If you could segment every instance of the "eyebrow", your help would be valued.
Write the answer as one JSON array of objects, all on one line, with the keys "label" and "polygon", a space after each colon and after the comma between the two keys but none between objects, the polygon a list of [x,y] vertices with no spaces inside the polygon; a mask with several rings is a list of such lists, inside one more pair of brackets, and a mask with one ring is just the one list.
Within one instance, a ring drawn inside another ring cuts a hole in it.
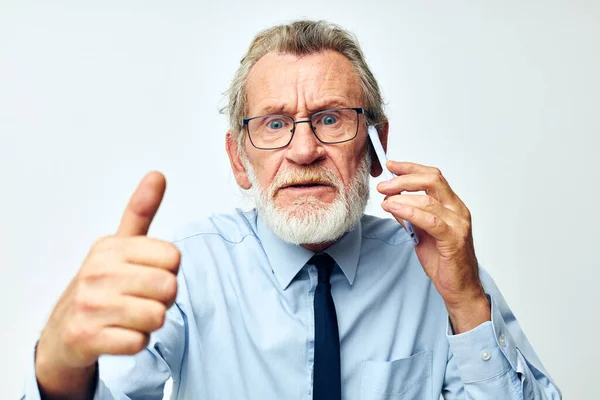
[{"label": "eyebrow", "polygon": [[[311,114],[328,109],[339,108],[355,107],[357,105],[350,105],[345,101],[337,99],[333,99],[331,100],[327,100],[322,102],[318,102],[315,106],[308,109],[310,115]],[[289,115],[295,113],[287,111],[289,110],[286,104],[281,104],[277,105],[270,105],[260,109],[257,115],[278,114]]]},{"label": "eyebrow", "polygon": [[346,101],[338,99],[333,99],[319,103],[317,103],[315,108],[309,108],[309,111],[312,113],[328,109],[337,108],[357,107],[359,105],[348,104]]}]

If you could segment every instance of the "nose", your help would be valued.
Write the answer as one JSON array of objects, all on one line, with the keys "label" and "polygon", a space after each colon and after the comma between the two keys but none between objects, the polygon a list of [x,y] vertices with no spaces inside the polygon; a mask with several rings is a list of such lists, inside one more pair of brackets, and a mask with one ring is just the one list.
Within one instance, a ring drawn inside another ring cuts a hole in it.
[{"label": "nose", "polygon": [[308,165],[323,159],[325,155],[325,150],[322,143],[317,138],[314,134],[310,125],[310,121],[297,121],[293,138],[287,149],[286,158],[290,161],[300,165]]}]

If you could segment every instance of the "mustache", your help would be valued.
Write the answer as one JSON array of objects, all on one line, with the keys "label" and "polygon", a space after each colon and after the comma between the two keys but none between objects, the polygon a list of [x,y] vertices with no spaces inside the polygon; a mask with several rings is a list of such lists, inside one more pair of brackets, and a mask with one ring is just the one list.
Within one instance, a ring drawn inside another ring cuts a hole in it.
[{"label": "mustache", "polygon": [[320,166],[312,165],[306,167],[282,170],[277,173],[270,186],[269,197],[272,197],[280,189],[287,186],[299,184],[304,184],[308,183],[328,185],[333,187],[339,191],[342,185],[338,177],[332,171]]}]

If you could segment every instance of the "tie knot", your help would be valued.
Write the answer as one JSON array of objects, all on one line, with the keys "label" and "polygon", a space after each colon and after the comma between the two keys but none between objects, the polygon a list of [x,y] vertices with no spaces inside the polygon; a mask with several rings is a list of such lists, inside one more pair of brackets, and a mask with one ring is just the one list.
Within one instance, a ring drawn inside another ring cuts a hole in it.
[{"label": "tie knot", "polygon": [[318,281],[324,283],[329,283],[332,271],[335,264],[335,260],[331,256],[326,253],[319,253],[312,257],[310,261],[313,265],[315,265],[318,271]]}]

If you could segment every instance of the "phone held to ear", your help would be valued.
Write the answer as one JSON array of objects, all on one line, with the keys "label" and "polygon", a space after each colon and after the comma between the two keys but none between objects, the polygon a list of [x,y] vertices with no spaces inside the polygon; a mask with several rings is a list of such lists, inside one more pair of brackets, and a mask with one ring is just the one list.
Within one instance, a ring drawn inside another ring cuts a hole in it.
[{"label": "phone held to ear", "polygon": [[[387,157],[381,143],[377,129],[373,126],[368,126],[368,135],[370,139],[374,149],[379,162],[382,168],[382,174],[384,179],[388,180],[393,178],[396,176],[390,171],[386,168]],[[413,225],[408,221],[403,221],[405,229],[412,239],[414,244],[417,245],[419,244],[419,239],[415,232]]]}]

